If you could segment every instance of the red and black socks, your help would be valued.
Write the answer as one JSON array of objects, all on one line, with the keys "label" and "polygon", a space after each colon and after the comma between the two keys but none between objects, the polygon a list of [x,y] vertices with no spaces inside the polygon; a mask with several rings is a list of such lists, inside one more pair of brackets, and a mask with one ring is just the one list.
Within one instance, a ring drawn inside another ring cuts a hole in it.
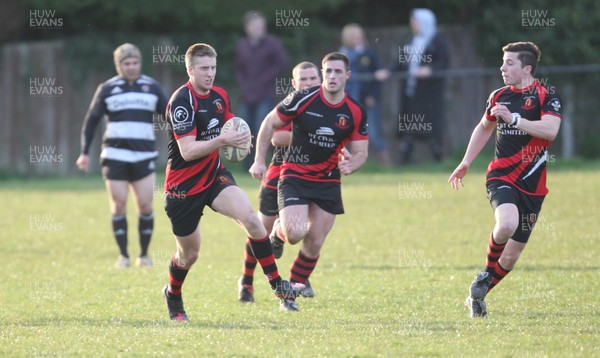
[{"label": "red and black socks", "polygon": [[173,257],[169,266],[169,282],[167,294],[172,299],[181,299],[181,289],[184,282],[186,276],[190,269],[185,269],[176,264],[176,257]]},{"label": "red and black socks", "polygon": [[490,236],[487,250],[486,265],[485,271],[493,275],[495,267],[498,263],[499,258],[500,258],[505,247],[507,243],[499,244],[495,242],[493,237],[493,233],[491,233]]},{"label": "red and black socks", "polygon": [[242,285],[251,286],[253,285],[253,281],[254,271],[257,264],[257,261],[253,254],[251,246],[250,240],[249,238],[246,242],[244,254],[244,262],[242,270],[242,282],[241,280]]},{"label": "red and black socks", "polygon": [[487,291],[488,292],[496,286],[503,278],[509,274],[511,270],[504,269],[499,262],[498,262],[495,267],[494,271],[492,274],[492,281]]},{"label": "red and black socks", "polygon": [[273,289],[277,287],[277,285],[281,283],[281,280],[272,250],[271,244],[268,235],[261,239],[255,239],[249,238],[249,242],[254,256],[262,268],[264,273],[267,277],[270,284]]},{"label": "red and black socks", "polygon": [[297,256],[292,265],[290,272],[290,281],[304,284],[307,280],[316,266],[319,257],[311,258],[307,256],[300,250]]}]

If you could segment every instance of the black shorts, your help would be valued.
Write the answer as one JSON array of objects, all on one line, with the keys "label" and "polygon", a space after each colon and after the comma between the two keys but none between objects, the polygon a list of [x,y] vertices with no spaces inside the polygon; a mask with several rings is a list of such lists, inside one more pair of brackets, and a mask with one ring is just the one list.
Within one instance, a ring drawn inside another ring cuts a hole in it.
[{"label": "black shorts", "polygon": [[[172,228],[172,232],[177,236],[187,236],[194,232],[200,223],[200,219],[203,214],[204,207],[208,205],[210,207],[215,199],[219,194],[223,190],[227,187],[236,185],[234,178],[228,170],[222,169],[218,174],[212,185],[204,191],[198,194],[187,196],[174,197],[167,194],[165,201],[165,210],[171,222]],[[226,180],[219,180],[219,176],[224,176]]]},{"label": "black shorts", "polygon": [[491,205],[494,210],[502,204],[511,203],[517,207],[519,212],[519,224],[515,232],[511,238],[516,241],[523,243],[527,243],[540,212],[545,197],[528,195],[520,191],[513,184],[503,181],[497,180],[493,180],[486,183],[488,196]]},{"label": "black shorts", "polygon": [[315,182],[293,177],[287,177],[280,180],[278,184],[278,201],[279,211],[285,207],[295,205],[306,205],[310,202],[314,202],[322,209],[334,215],[343,214],[344,210],[341,194],[341,183],[337,182]]},{"label": "black shorts", "polygon": [[278,208],[277,191],[276,189],[269,188],[261,185],[259,196],[259,209],[260,213],[266,216],[276,216],[278,212]]},{"label": "black shorts", "polygon": [[133,182],[141,179],[153,173],[155,169],[155,158],[133,163],[109,159],[101,159],[102,173],[104,180],[124,180],[129,182]]}]

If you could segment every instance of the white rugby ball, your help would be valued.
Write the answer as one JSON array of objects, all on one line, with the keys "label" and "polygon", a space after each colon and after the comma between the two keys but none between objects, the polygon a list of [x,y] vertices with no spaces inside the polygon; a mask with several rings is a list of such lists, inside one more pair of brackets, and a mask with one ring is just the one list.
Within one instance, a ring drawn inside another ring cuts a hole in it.
[{"label": "white rugby ball", "polygon": [[[233,162],[239,162],[243,160],[250,153],[251,147],[251,137],[243,148],[239,148],[231,146],[226,145],[221,147],[220,151],[223,157],[227,160]],[[237,129],[238,132],[246,132],[250,133],[250,129],[248,125],[245,120],[239,117],[233,117],[224,124],[221,130],[222,133],[226,133],[238,123],[241,123]]]}]

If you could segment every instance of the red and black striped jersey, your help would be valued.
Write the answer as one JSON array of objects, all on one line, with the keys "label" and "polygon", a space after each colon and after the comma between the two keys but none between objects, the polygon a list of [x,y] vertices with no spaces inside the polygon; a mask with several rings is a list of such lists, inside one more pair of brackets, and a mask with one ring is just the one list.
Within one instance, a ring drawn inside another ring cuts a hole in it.
[{"label": "red and black striped jersey", "polygon": [[221,87],[214,85],[207,95],[199,95],[189,82],[175,91],[167,106],[166,116],[168,125],[168,158],[164,188],[168,195],[179,197],[193,195],[200,193],[210,186],[215,179],[218,170],[223,168],[219,155],[219,150],[215,150],[207,156],[190,161],[185,161],[181,155],[177,140],[186,136],[194,136],[197,141],[204,141],[213,139],[219,136],[224,123],[235,116],[230,110],[230,104],[227,92]]},{"label": "red and black striped jersey", "polygon": [[346,95],[340,103],[333,105],[326,100],[321,86],[316,86],[311,88],[293,92],[277,106],[278,116],[286,123],[292,123],[292,142],[284,154],[281,172],[281,178],[293,176],[312,181],[325,181],[340,182],[340,172],[337,166],[339,153],[350,141],[359,140],[367,140],[367,117],[365,109],[357,102]]},{"label": "red and black striped jersey", "polygon": [[[281,166],[283,162],[283,158],[288,147],[289,146],[275,146],[272,158],[266,173],[261,183],[262,186],[268,188],[276,190],[277,186],[280,176]],[[291,131],[291,123],[281,128],[277,129],[277,131]]]},{"label": "red and black striped jersey", "polygon": [[497,104],[505,105],[511,113],[519,113],[521,117],[531,121],[539,121],[543,115],[551,115],[561,118],[561,99],[554,86],[540,84],[536,79],[533,84],[523,89],[518,89],[511,86],[506,86],[492,92],[487,102],[485,114],[486,119],[497,122],[495,157],[489,164],[487,172],[487,181],[494,180],[502,180],[513,184],[520,190],[528,195],[543,196],[549,192],[546,186],[546,166],[549,156],[548,151],[552,141],[534,137],[491,115],[491,109]]}]

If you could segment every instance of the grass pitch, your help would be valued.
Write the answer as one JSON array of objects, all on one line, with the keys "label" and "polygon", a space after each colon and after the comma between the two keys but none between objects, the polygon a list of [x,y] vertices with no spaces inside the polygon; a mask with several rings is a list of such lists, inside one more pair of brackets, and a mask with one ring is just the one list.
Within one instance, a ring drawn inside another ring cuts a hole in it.
[{"label": "grass pitch", "polygon": [[[315,299],[300,299],[300,313],[281,312],[259,268],[255,282],[255,305],[243,305],[237,302],[236,282],[241,271],[244,234],[234,223],[207,209],[201,223],[202,239],[201,257],[184,284],[184,299],[190,322],[180,325],[169,321],[160,291],[167,279],[167,266],[175,246],[162,205],[163,195],[157,189],[155,205],[155,231],[150,250],[156,265],[153,269],[113,269],[117,251],[111,233],[106,193],[99,177],[80,179],[0,182],[1,211],[0,356],[245,356],[310,357],[314,356],[541,357],[600,356],[600,307],[596,296],[600,292],[598,234],[600,168],[588,170],[549,170],[549,193],[529,244],[515,270],[487,297],[489,318],[470,320],[463,304],[471,280],[484,263],[487,238],[494,219],[486,198],[483,171],[473,171],[466,179],[466,187],[459,192],[452,191],[446,181],[451,169],[444,171],[422,171],[383,173],[359,173],[344,179],[343,191],[346,214],[338,217],[311,280],[316,292]],[[129,205],[129,250],[134,258],[138,253],[137,220],[131,199]],[[298,247],[287,245],[278,266],[285,277]],[[256,205],[257,183],[237,173],[238,181]]]}]

